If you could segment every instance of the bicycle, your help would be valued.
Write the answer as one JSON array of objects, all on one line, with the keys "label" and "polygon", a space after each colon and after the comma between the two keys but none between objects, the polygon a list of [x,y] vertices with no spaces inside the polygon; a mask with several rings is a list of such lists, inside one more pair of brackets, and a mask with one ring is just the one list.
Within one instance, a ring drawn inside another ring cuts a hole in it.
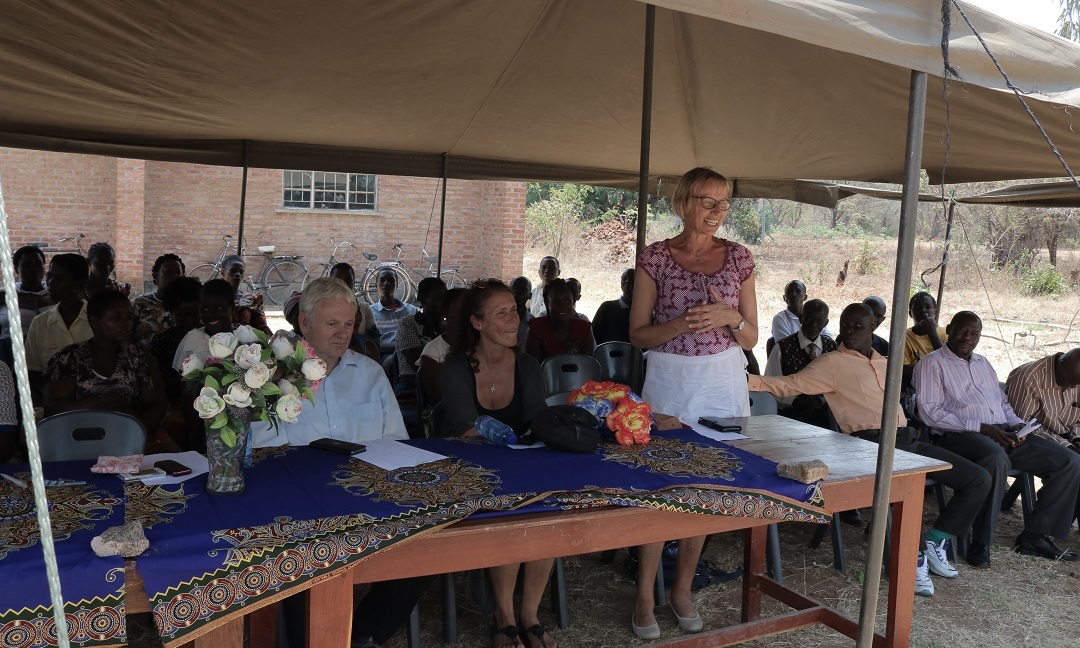
[{"label": "bicycle", "polygon": [[[393,246],[396,255],[393,260],[377,263],[377,255],[366,253],[362,254],[369,262],[363,278],[359,281],[359,292],[371,305],[380,299],[376,280],[383,269],[391,269],[397,276],[397,289],[394,296],[406,303],[413,301],[417,291],[418,280],[436,276],[436,270],[439,258],[435,256],[428,256],[427,250],[423,249],[422,259],[429,264],[426,272],[421,273],[400,259],[403,245],[399,243]],[[438,274],[448,288],[467,288],[469,284],[456,269],[447,269]]]},{"label": "bicycle", "polygon": [[33,242],[29,244],[41,249],[43,253],[52,255],[66,253],[74,253],[84,257],[87,257],[87,251],[83,249],[81,242],[87,236],[82,233],[75,236],[62,238],[57,241],[58,244],[70,242],[76,246],[72,249],[53,249],[48,242]]},{"label": "bicycle", "polygon": [[[308,271],[303,280],[303,287],[305,290],[309,283],[319,278],[328,277],[332,268],[339,262],[336,256],[339,249],[346,247],[356,249],[354,245],[347,241],[343,241],[340,243],[335,243],[334,237],[330,237],[330,245],[333,246],[333,250],[328,260],[324,263],[319,263],[312,266]],[[358,283],[353,286],[354,292],[358,290]],[[365,257],[376,256],[365,254]]]},{"label": "bicycle", "polygon": [[[263,256],[263,264],[254,278],[249,274],[243,280],[252,292],[263,292],[272,304],[281,305],[290,297],[293,292],[301,289],[308,270],[299,260],[303,255],[275,255],[276,246],[272,245],[258,246],[259,253]],[[214,262],[201,264],[188,271],[187,276],[193,276],[205,282],[222,276],[223,263],[233,245],[229,234],[222,237],[223,246]],[[240,248],[240,256],[250,256],[244,254],[245,248]]]}]

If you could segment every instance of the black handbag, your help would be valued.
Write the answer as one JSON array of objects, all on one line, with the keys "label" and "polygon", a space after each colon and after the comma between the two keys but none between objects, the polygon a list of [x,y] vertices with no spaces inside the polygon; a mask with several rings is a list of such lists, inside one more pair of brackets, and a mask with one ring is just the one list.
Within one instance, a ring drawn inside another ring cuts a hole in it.
[{"label": "black handbag", "polygon": [[581,408],[568,405],[557,405],[544,407],[536,413],[530,425],[531,431],[537,440],[544,442],[545,446],[553,450],[578,453],[591,453],[597,448],[601,436],[597,429],[598,421],[594,415]]}]

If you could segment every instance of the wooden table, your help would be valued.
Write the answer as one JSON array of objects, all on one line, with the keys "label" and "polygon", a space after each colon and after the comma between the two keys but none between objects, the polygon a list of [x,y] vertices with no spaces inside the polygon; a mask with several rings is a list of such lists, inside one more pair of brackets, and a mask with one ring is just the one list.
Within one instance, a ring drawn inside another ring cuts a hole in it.
[{"label": "wooden table", "polygon": [[[509,563],[581,554],[677,538],[739,530],[744,530],[744,568],[741,624],[693,635],[660,645],[696,647],[726,645],[820,623],[853,638],[857,632],[857,622],[764,576],[767,519],[677,513],[637,508],[606,508],[589,510],[553,512],[464,521],[425,536],[409,540],[308,585],[308,645],[321,648],[349,647],[354,584],[475,569]],[[831,472],[822,487],[829,512],[872,506],[877,445],[777,416],[760,416],[745,420],[745,432],[750,438],[731,443],[773,461],[822,459]],[[920,539],[925,473],[947,468],[949,464],[897,450],[891,492],[893,516],[886,633],[875,638],[875,646],[907,647],[911,628],[916,557]],[[239,616],[189,643],[196,648],[242,648],[245,617]],[[252,631],[261,626],[276,627],[275,605],[258,609],[258,603],[243,612],[250,617]],[[794,610],[774,617],[760,618],[762,594],[774,597]],[[251,647],[260,648],[253,635]]]}]

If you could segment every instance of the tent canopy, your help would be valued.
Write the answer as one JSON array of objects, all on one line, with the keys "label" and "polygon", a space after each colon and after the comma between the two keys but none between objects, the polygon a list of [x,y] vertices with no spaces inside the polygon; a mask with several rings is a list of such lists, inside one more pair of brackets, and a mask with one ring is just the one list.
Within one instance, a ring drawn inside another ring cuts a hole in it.
[{"label": "tent canopy", "polygon": [[[0,145],[237,166],[248,139],[251,166],[438,176],[448,152],[450,177],[561,180],[634,187],[638,167],[645,5],[635,0],[427,0],[367,1],[105,0],[89,3],[8,0],[0,29]],[[941,0],[653,0],[657,6],[651,172],[668,182],[695,165],[709,165],[733,177],[901,181],[910,69],[941,75]],[[950,86],[951,146],[945,180],[951,182],[1057,176],[1063,171],[959,15],[953,10],[949,57],[965,79]],[[1062,39],[1013,24],[966,5],[969,14],[1067,159],[1080,168],[1080,144],[1072,120],[1080,101],[1080,48]],[[940,181],[944,156],[945,113],[940,76],[931,78],[922,167]]]}]

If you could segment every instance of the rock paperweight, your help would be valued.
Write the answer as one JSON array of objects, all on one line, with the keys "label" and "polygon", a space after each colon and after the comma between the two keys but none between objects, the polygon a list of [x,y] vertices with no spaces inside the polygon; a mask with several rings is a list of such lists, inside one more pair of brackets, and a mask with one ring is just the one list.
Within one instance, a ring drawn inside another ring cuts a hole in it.
[{"label": "rock paperweight", "polygon": [[99,536],[92,539],[91,548],[98,557],[104,557],[116,555],[126,558],[138,556],[149,547],[149,542],[146,537],[141,523],[134,521],[120,526],[112,527],[106,530]]},{"label": "rock paperweight", "polygon": [[794,462],[784,462],[777,465],[777,476],[788,478],[807,484],[813,483],[824,479],[828,474],[828,466],[820,460],[815,459],[813,460]]}]

